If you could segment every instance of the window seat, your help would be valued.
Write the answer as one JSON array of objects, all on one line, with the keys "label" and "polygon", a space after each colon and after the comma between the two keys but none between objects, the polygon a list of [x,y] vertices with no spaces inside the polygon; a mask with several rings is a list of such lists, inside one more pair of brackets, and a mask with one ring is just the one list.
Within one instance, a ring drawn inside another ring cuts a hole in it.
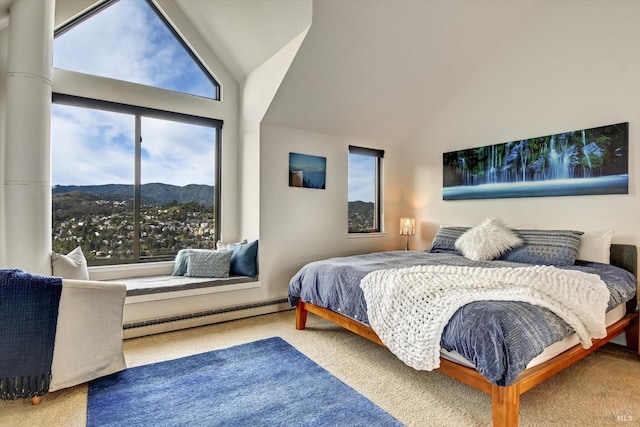
[{"label": "window seat", "polygon": [[200,278],[162,274],[161,275],[143,276],[103,280],[104,281],[121,283],[126,286],[123,326],[123,338],[130,338],[214,323],[289,309],[286,299],[282,300],[271,300],[248,304],[242,302],[246,297],[246,292],[253,292],[262,286],[258,278],[233,275],[228,278]]},{"label": "window seat", "polygon": [[119,283],[125,283],[127,290],[127,297],[191,290],[243,283],[256,282],[256,278],[245,276],[232,276],[228,278],[201,278],[181,276],[165,275],[137,277],[113,280]]}]

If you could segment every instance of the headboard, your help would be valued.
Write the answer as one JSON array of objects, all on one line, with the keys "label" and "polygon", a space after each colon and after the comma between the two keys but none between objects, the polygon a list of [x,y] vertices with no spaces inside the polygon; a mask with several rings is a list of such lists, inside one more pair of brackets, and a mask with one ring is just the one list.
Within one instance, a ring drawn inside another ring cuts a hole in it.
[{"label": "headboard", "polygon": [[[611,264],[622,268],[632,273],[637,277],[637,248],[635,245],[619,244],[612,244],[610,248],[610,262]],[[627,303],[627,313],[636,311],[637,303],[637,298],[634,298]]]},{"label": "headboard", "polygon": [[610,262],[611,264],[622,268],[632,273],[637,277],[637,248],[635,245],[619,244],[612,244],[610,248]]}]

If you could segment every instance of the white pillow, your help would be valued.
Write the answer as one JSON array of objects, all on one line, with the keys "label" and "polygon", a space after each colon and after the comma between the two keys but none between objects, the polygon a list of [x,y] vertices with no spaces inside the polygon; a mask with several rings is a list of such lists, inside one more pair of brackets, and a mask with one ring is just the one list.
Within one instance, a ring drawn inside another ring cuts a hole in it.
[{"label": "white pillow", "polygon": [[522,245],[523,241],[516,232],[504,225],[500,219],[494,218],[488,218],[482,223],[470,229],[461,235],[455,242],[455,247],[467,258],[478,261],[484,261],[496,259],[508,250]]},{"label": "white pillow", "polygon": [[610,249],[613,233],[613,231],[607,231],[603,232],[586,232],[579,237],[581,241],[576,259],[593,262],[597,262],[606,264],[610,264]]},{"label": "white pillow", "polygon": [[87,263],[80,246],[79,246],[66,255],[52,252],[51,256],[53,272],[53,276],[60,277],[66,279],[89,280],[89,276],[88,272]]},{"label": "white pillow", "polygon": [[217,250],[228,249],[228,246],[234,244],[244,244],[248,243],[247,239],[245,239],[239,242],[223,242],[220,240],[218,240],[216,244],[216,248]]}]

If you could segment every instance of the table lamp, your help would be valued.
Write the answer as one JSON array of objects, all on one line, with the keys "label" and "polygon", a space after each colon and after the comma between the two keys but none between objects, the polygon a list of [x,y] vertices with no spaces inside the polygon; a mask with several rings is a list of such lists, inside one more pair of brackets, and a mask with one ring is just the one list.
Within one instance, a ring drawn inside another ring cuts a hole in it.
[{"label": "table lamp", "polygon": [[406,237],[406,241],[405,250],[409,250],[409,236],[415,235],[415,218],[403,217],[400,220],[400,234]]}]

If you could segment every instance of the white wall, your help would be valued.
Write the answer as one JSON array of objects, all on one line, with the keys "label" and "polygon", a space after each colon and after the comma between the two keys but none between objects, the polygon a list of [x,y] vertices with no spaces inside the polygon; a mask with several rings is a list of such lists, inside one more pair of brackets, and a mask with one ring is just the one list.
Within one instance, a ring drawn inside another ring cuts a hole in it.
[{"label": "white wall", "polygon": [[[411,185],[414,193],[408,198],[418,217],[418,238],[427,247],[439,224],[475,225],[488,216],[498,216],[512,227],[567,228],[587,231],[614,230],[614,242],[640,245],[640,172],[640,24],[640,1],[599,2],[545,2],[542,10],[512,34],[507,34],[503,44],[431,120],[411,146],[414,167]],[[501,199],[462,201],[442,201],[442,152],[457,150],[629,121],[629,195],[615,195]]]},{"label": "white wall", "polygon": [[260,232],[260,149],[261,145],[260,134],[260,124],[273,98],[308,31],[308,27],[249,75],[241,85],[240,136],[239,168],[240,174],[240,203],[241,227],[238,236],[223,237],[223,241],[235,241],[243,239],[254,240],[259,238]]},{"label": "white wall", "polygon": [[[301,266],[309,262],[330,257],[386,250],[396,250],[404,247],[402,238],[399,234],[399,218],[404,214],[400,180],[402,164],[396,148],[377,141],[367,141],[328,135],[263,124],[261,128],[261,164],[260,183],[261,203],[260,226],[261,233],[260,250],[260,278],[275,295],[286,296],[288,282]],[[369,236],[348,237],[348,145],[355,145],[385,150],[384,165],[384,229],[386,233]],[[288,187],[288,165],[290,152],[326,157],[326,190]]]}]

